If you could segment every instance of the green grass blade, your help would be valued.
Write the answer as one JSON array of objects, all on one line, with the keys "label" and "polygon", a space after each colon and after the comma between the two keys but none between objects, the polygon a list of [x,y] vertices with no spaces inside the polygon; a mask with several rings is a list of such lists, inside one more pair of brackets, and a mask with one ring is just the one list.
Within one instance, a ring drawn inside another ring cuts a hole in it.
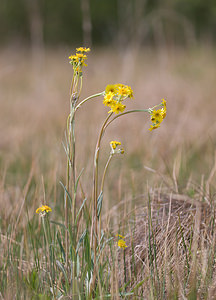
[{"label": "green grass blade", "polygon": [[67,189],[64,184],[60,181],[59,181],[64,190],[68,196],[68,197],[70,201],[71,207],[72,205],[72,199]]},{"label": "green grass blade", "polygon": [[83,201],[82,205],[81,205],[76,217],[75,223],[75,227],[77,225],[78,219],[81,212],[87,199],[86,197]]},{"label": "green grass blade", "polygon": [[103,193],[102,190],[98,197],[97,202],[97,214],[98,220],[101,212],[102,206],[103,194]]},{"label": "green grass blade", "polygon": [[59,268],[62,272],[64,276],[65,279],[66,291],[69,291],[69,282],[66,271],[62,263],[58,260],[56,260],[56,263]]}]

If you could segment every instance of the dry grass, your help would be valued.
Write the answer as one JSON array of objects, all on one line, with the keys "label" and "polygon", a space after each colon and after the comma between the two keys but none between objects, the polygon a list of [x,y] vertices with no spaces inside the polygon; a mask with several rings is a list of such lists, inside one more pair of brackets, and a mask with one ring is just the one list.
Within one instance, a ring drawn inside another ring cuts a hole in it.
[{"label": "dry grass", "polygon": [[[131,283],[127,286],[127,290],[133,289],[141,297],[145,295],[145,299],[151,299],[152,295],[154,299],[178,299],[184,299],[184,295],[189,295],[193,288],[197,285],[197,299],[203,299],[203,295],[206,291],[205,280],[209,280],[209,288],[215,288],[215,282],[211,279],[215,277],[215,268],[210,276],[209,274],[210,264],[214,263],[215,231],[214,233],[215,209],[199,199],[193,198],[183,195],[155,191],[150,197],[150,202],[145,206],[137,208],[134,215],[130,220],[130,234],[127,235],[126,240],[128,246],[125,251],[126,257],[126,274],[127,280]],[[119,251],[119,262],[121,271],[119,275],[120,280],[119,285],[124,287],[124,264],[122,251]],[[137,285],[137,282],[142,282],[142,285]],[[153,288],[157,285],[157,291]],[[200,279],[201,284],[197,284]]]},{"label": "dry grass", "polygon": [[[216,62],[213,50],[209,49],[190,50],[184,51],[176,49],[158,53],[148,49],[144,49],[128,61],[126,55],[105,49],[95,49],[90,56],[84,80],[83,97],[103,90],[108,83],[122,82],[132,86],[136,98],[128,107],[135,108],[148,107],[158,103],[161,98],[166,98],[168,106],[168,114],[160,129],[153,132],[148,132],[149,122],[147,115],[135,115],[131,117],[125,117],[111,126],[104,138],[102,164],[108,152],[106,145],[110,140],[120,140],[126,150],[126,157],[113,160],[108,173],[103,206],[103,223],[107,232],[122,230],[127,234],[128,247],[126,251],[127,277],[131,278],[136,270],[136,280],[125,289],[135,288],[137,293],[149,299],[155,298],[157,287],[160,292],[157,299],[183,299],[192,292],[196,282],[200,282],[196,299],[201,299],[209,287],[208,299],[214,299],[215,279],[215,269],[211,268],[212,274],[208,277],[209,264],[214,263],[215,234],[212,230],[212,220],[214,219],[215,149],[216,124],[215,120]],[[69,86],[72,71],[67,59],[70,49],[46,50],[42,59],[35,66],[27,49],[21,49],[14,54],[13,49],[0,49],[0,56],[0,154],[0,196],[2,257],[8,244],[19,243],[22,249],[27,242],[25,226],[28,222],[25,211],[27,206],[30,219],[34,215],[35,209],[46,199],[56,211],[55,216],[56,220],[61,220],[61,208],[63,204],[62,191],[58,183],[65,175],[65,158],[61,143],[64,138],[65,122],[68,111]],[[107,112],[100,100],[94,100],[78,112],[77,125],[77,153],[78,169],[85,168],[82,183],[85,194],[91,196],[93,152],[99,128]],[[26,264],[30,270],[32,251],[26,252]],[[8,224],[13,224],[10,241],[7,236]],[[117,266],[113,266],[113,280],[118,277]],[[24,232],[20,241],[18,228]],[[150,206],[146,189],[150,191]],[[116,291],[118,286],[112,285],[111,290]],[[18,266],[25,268],[25,260]],[[122,279],[118,278],[117,284],[122,284]],[[137,282],[143,282],[142,286],[136,286]]]}]

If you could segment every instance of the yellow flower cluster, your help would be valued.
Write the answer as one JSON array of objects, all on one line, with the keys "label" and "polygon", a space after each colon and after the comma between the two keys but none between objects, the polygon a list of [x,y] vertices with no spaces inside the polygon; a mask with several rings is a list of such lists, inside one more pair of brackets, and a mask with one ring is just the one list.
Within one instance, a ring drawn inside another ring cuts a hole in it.
[{"label": "yellow flower cluster", "polygon": [[110,144],[113,150],[114,149],[115,150],[119,144],[120,146],[121,144],[121,142],[115,141],[111,141]]},{"label": "yellow flower cluster", "polygon": [[115,154],[116,153],[120,154],[124,154],[124,148],[118,149],[116,148],[121,145],[121,142],[116,141],[112,141],[110,142],[111,150],[111,154]]},{"label": "yellow flower cluster", "polygon": [[122,104],[123,103],[121,102],[127,98],[133,98],[133,90],[129,86],[122,84],[116,84],[112,85],[107,85],[106,89],[105,90],[105,94],[103,102],[104,105],[110,107],[111,109],[108,113],[113,112],[117,114],[120,112],[123,112],[126,107],[126,106]]},{"label": "yellow flower cluster", "polygon": [[166,102],[163,98],[161,103],[162,104],[160,104],[163,108],[156,110],[155,109],[150,112],[152,124],[150,128],[148,129],[151,131],[158,128],[163,120],[166,116]]},{"label": "yellow flower cluster", "polygon": [[127,246],[125,241],[124,240],[125,237],[119,234],[115,235],[118,237],[118,242],[117,243],[118,247],[123,248],[121,249],[125,249]]},{"label": "yellow flower cluster", "polygon": [[46,205],[43,205],[37,209],[36,212],[37,214],[46,212],[47,213],[52,211],[52,209],[50,207]]},{"label": "yellow flower cluster", "polygon": [[81,48],[76,48],[76,54],[74,55],[69,56],[70,62],[70,63],[73,67],[74,71],[76,74],[81,76],[82,74],[82,68],[83,66],[87,66],[87,64],[85,64],[85,59],[86,61],[87,57],[84,53],[86,53],[90,51],[90,48],[80,47]]}]

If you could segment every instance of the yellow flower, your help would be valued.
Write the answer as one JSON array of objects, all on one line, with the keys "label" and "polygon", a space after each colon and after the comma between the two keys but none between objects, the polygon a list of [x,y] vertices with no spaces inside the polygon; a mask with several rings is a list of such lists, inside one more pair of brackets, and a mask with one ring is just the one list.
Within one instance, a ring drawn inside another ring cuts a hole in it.
[{"label": "yellow flower", "polygon": [[114,94],[113,92],[107,92],[109,93],[105,94],[103,102],[105,106],[110,106],[115,104],[116,102],[117,101],[113,100]]},{"label": "yellow flower", "polygon": [[[120,112],[123,112],[126,107],[126,106],[122,104],[122,101],[129,97],[130,98],[134,97],[133,96],[133,90],[129,86],[122,84],[115,84],[111,85],[107,85],[106,89],[105,90],[105,95],[103,103],[106,105],[111,107],[111,111],[108,113],[113,112],[117,114]],[[111,97],[112,99],[112,101],[108,98]]]},{"label": "yellow flower", "polygon": [[126,91],[127,89],[127,95],[129,98],[133,98],[133,91],[130,86],[127,86]]},{"label": "yellow flower", "polygon": [[82,53],[78,53],[75,55],[79,58],[83,59],[87,59],[87,56]]},{"label": "yellow flower", "polygon": [[156,122],[157,124],[157,122],[161,123],[163,119],[163,113],[162,109],[158,109],[160,110],[153,110],[153,112],[151,114],[151,119],[154,123]]},{"label": "yellow flower", "polygon": [[45,212],[47,213],[52,211],[52,210],[49,206],[45,205],[43,205],[37,209],[36,212],[37,214]]},{"label": "yellow flower", "polygon": [[162,99],[162,107],[163,105],[166,110],[166,100],[164,99]]},{"label": "yellow flower", "polygon": [[78,57],[76,55],[72,55],[70,56],[69,57],[69,58],[71,61],[78,62]]},{"label": "yellow flower", "polygon": [[121,148],[119,151],[120,154],[124,154],[125,151],[124,148]]},{"label": "yellow flower", "polygon": [[160,127],[160,123],[155,124],[151,125],[152,126],[148,129],[151,131]]},{"label": "yellow flower", "polygon": [[88,65],[83,62],[87,59],[87,56],[82,53],[77,53],[76,55],[78,59],[78,61],[81,65],[82,66],[86,66]]},{"label": "yellow flower", "polygon": [[110,85],[112,84],[107,85],[107,86],[105,90],[106,95],[107,93],[111,92],[115,94],[116,94],[116,90],[117,86],[116,85]]},{"label": "yellow flower", "polygon": [[111,111],[109,112],[114,112],[116,114],[120,113],[118,112],[123,112],[126,107],[126,106],[119,102],[116,102],[115,104],[111,106]]},{"label": "yellow flower", "polygon": [[149,109],[149,112],[151,116],[152,125],[151,126],[149,129],[151,131],[155,129],[159,128],[161,123],[166,116],[166,102],[163,98],[162,101],[160,105],[156,105],[158,106],[162,106],[163,108],[157,110]]},{"label": "yellow flower", "polygon": [[126,243],[123,239],[119,239],[117,243],[118,247],[123,248],[121,249],[125,249],[127,247]]},{"label": "yellow flower", "polygon": [[113,150],[114,149],[115,150],[119,144],[120,146],[121,144],[121,142],[115,141],[111,141],[110,144]]},{"label": "yellow flower", "polygon": [[119,234],[117,234],[116,237],[120,237],[122,239],[126,238],[125,237]]},{"label": "yellow flower", "polygon": [[86,61],[87,57],[83,52],[81,53],[76,53],[76,55],[73,55],[69,56],[70,62],[71,65],[72,63],[75,72],[82,74],[81,73],[81,67],[83,66],[87,66],[87,64],[85,64],[85,59]]},{"label": "yellow flower", "polygon": [[76,48],[76,51],[79,52],[84,53],[85,52],[89,52],[90,50],[90,48],[82,47]]},{"label": "yellow flower", "polygon": [[124,97],[127,97],[132,98],[133,96],[133,90],[129,86],[121,84],[119,84],[117,85],[118,89],[118,94]]},{"label": "yellow flower", "polygon": [[163,119],[166,117],[166,108],[167,107],[163,108],[162,107],[161,112]]}]

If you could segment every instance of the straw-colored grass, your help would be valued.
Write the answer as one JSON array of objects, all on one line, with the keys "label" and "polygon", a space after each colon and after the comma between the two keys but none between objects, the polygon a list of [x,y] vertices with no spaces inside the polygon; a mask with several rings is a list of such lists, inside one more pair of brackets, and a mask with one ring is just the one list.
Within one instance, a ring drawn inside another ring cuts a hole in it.
[{"label": "straw-colored grass", "polygon": [[[103,278],[104,282],[98,282],[97,298],[107,295],[108,299],[214,299],[216,286],[214,210],[215,196],[215,141],[216,130],[215,115],[216,73],[214,52],[210,49],[188,50],[171,50],[158,53],[149,49],[145,49],[131,57],[131,61],[127,62],[123,54],[104,49],[95,49],[89,57],[88,67],[84,73],[83,97],[103,90],[108,83],[122,82],[131,85],[134,91],[135,99],[129,104],[130,108],[151,107],[163,98],[167,99],[167,116],[158,131],[148,132],[150,123],[147,115],[136,115],[123,117],[108,129],[102,146],[101,167],[105,162],[108,152],[106,145],[110,140],[120,140],[125,149],[125,156],[113,159],[108,171],[105,186],[102,221],[106,236],[112,238],[100,259],[108,262]],[[35,209],[45,202],[52,207],[51,221],[63,223],[63,191],[59,181],[65,182],[65,171],[66,159],[61,143],[64,139],[65,123],[68,112],[69,87],[72,71],[67,59],[71,51],[67,49],[57,51],[47,50],[36,66],[32,61],[30,53],[25,49],[21,49],[14,54],[13,49],[0,49],[0,162],[0,261],[0,295],[5,299],[51,299],[49,276],[46,267],[48,263],[44,252],[43,227],[41,221],[35,214]],[[102,104],[102,98],[87,104],[77,114],[77,168],[79,172],[84,167],[81,183],[85,194],[90,199],[92,190],[92,174],[93,154],[99,127],[105,118],[107,111]],[[55,237],[56,252],[61,256],[57,236],[63,241],[63,232],[60,227],[51,224],[52,233]],[[66,286],[64,274],[60,265],[55,265],[56,279],[55,285],[59,287]],[[122,249],[117,249],[115,236],[118,232],[126,236],[125,264]],[[86,299],[79,278],[76,291],[80,291],[81,299]],[[68,298],[77,299],[72,293],[68,289]],[[79,190],[78,201],[82,204],[82,195]],[[79,228],[85,228],[84,222]]]}]

